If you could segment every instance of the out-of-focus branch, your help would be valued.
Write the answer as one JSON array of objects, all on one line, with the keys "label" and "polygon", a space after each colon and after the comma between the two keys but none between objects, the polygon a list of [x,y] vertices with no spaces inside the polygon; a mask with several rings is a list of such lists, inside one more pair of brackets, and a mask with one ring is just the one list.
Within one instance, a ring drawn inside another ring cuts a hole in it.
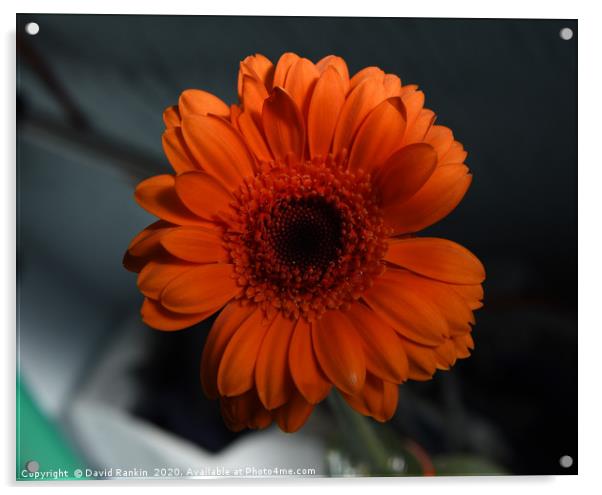
[{"label": "out-of-focus branch", "polygon": [[[154,174],[167,172],[168,168],[165,161],[156,155],[136,148],[131,145],[103,136],[92,129],[85,114],[79,107],[50,66],[27,39],[20,32],[17,36],[17,51],[22,60],[28,64],[53,96],[67,116],[66,120],[54,118],[28,111],[27,106],[18,105],[18,113],[19,139],[31,138],[42,145],[60,152],[80,153],[88,157],[99,158],[123,174],[133,182],[137,182]],[[18,103],[22,99],[25,95],[18,95]]]},{"label": "out-of-focus branch", "polygon": [[67,115],[68,119],[74,127],[83,128],[89,128],[88,120],[85,115],[80,109],[74,100],[55,74],[51,67],[38,52],[32,44],[19,31],[17,35],[17,43],[16,43],[18,55],[23,57],[23,60],[28,63],[33,70],[55,98]]},{"label": "out-of-focus branch", "polygon": [[99,159],[113,167],[134,183],[152,175],[169,172],[167,162],[156,155],[120,142],[85,129],[79,129],[59,120],[43,116],[26,114],[18,122],[20,139],[30,138],[51,149],[55,149],[59,152],[71,152],[80,153],[86,156]]}]

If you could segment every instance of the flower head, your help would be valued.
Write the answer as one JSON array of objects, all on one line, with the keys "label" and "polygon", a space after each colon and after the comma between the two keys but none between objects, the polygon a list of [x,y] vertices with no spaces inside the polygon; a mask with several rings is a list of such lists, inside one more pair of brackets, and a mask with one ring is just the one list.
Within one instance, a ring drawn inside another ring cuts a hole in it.
[{"label": "flower head", "polygon": [[371,66],[350,77],[344,60],[330,55],[316,63],[286,52],[275,65],[261,54],[248,57],[241,63],[238,80],[239,104],[230,106],[202,90],[184,90],[177,105],[165,111],[164,149],[175,173],[149,178],[138,185],[135,196],[141,206],[160,219],[133,238],[124,258],[125,267],[138,273],[138,286],[144,297],[142,319],[153,328],[169,331],[189,327],[220,311],[208,336],[202,356],[202,386],[209,398],[219,398],[225,423],[234,430],[267,427],[273,420],[286,432],[301,428],[315,406],[336,387],[354,409],[379,421],[387,421],[396,409],[399,384],[409,380],[429,380],[437,369],[446,369],[470,354],[473,311],[481,306],[484,267],[472,253],[452,241],[415,235],[449,214],[464,197],[472,178],[464,162],[467,154],[448,128],[434,124],[435,114],[424,107],[424,94],[414,85],[403,85],[398,77]]}]

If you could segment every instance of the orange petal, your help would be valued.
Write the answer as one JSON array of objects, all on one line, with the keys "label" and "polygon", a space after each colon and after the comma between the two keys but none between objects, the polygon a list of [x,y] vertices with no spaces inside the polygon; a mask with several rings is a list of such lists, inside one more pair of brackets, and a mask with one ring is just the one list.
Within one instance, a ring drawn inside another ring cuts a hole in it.
[{"label": "orange petal", "polygon": [[206,222],[195,215],[183,205],[176,193],[174,185],[175,180],[173,176],[169,175],[158,175],[145,180],[138,184],[135,191],[135,198],[140,206],[150,213],[162,219],[177,225],[206,225]]},{"label": "orange petal", "polygon": [[241,62],[238,77],[238,94],[240,99],[242,95],[243,80],[244,76],[251,76],[261,81],[266,89],[271,89],[274,72],[274,65],[268,58],[261,54],[257,54],[248,56]]},{"label": "orange petal", "polygon": [[131,272],[138,273],[142,270],[148,261],[147,258],[132,256],[129,252],[126,252],[122,260],[122,263],[125,269]]},{"label": "orange petal", "polygon": [[[219,397],[220,401],[220,410],[221,416],[225,424],[228,429],[234,432],[239,432],[243,430],[247,427],[245,422],[240,420],[238,414],[234,412],[235,409],[234,404],[236,404],[235,399],[238,399],[238,397],[234,398],[226,397]],[[250,394],[251,390],[247,393]],[[243,394],[244,396],[248,394]]]},{"label": "orange petal", "polygon": [[349,162],[349,168],[352,172],[360,169],[371,171],[383,164],[400,146],[405,128],[405,120],[401,100],[398,96],[385,100],[372,110],[359,129],[352,146]]},{"label": "orange petal", "polygon": [[437,368],[437,360],[434,352],[434,348],[421,345],[404,338],[400,337],[407,355],[409,363],[409,379],[422,381],[431,379]]},{"label": "orange petal", "polygon": [[403,95],[402,100],[405,111],[405,115],[407,120],[408,128],[414,125],[423,108],[425,99],[424,93],[421,91],[413,91]]},{"label": "orange petal", "polygon": [[349,89],[349,73],[347,65],[343,58],[333,55],[328,55],[319,61],[316,65],[321,74],[323,73],[330,67],[334,68],[340,77],[342,82],[344,93],[345,95]]},{"label": "orange petal", "polygon": [[260,124],[260,120],[263,106],[266,99],[268,98],[269,94],[263,83],[256,78],[248,76],[243,77],[241,102],[243,103],[244,111],[248,113],[253,118],[257,124]]},{"label": "orange petal", "polygon": [[387,98],[396,96],[400,96],[401,92],[401,81],[399,77],[393,74],[386,74],[383,79],[383,83],[385,94]]},{"label": "orange petal", "polygon": [[234,201],[233,197],[222,183],[213,176],[205,172],[199,171],[189,172],[177,176],[175,180],[175,188],[179,198],[191,211],[200,216],[209,220],[220,217],[220,213],[230,210],[230,203]]},{"label": "orange petal", "polygon": [[467,153],[464,149],[462,144],[457,141],[454,141],[451,146],[447,153],[445,153],[440,161],[439,165],[442,166],[450,164],[460,164],[464,162],[467,156]]},{"label": "orange petal", "polygon": [[266,334],[262,343],[257,359],[255,370],[255,381],[259,399],[268,410],[274,409],[284,404],[289,398],[293,389],[288,363],[289,345],[294,326],[294,322],[279,312]]},{"label": "orange petal", "polygon": [[434,303],[421,297],[414,289],[412,278],[405,273],[394,270],[388,270],[379,277],[371,288],[363,294],[363,298],[374,311],[400,334],[417,342],[428,345],[438,345],[443,342],[444,338],[449,332],[447,323]]},{"label": "orange petal", "polygon": [[[266,88],[270,89],[272,85],[273,76],[275,68],[274,64],[268,58],[261,54],[257,53],[252,59],[248,61],[249,65],[264,83]],[[247,56],[247,61],[249,58]]]},{"label": "orange petal", "polygon": [[465,335],[459,335],[452,338],[453,343],[455,348],[457,358],[462,359],[469,357],[471,353],[466,340]]},{"label": "orange petal", "polygon": [[471,330],[470,324],[475,324],[474,316],[468,304],[454,289],[452,285],[411,273],[405,270],[401,271],[392,268],[389,275],[398,279],[403,278],[408,285],[411,285],[414,291],[425,300],[432,302],[447,321],[450,332],[450,336],[461,335],[465,334]]},{"label": "orange petal", "polygon": [[296,104],[302,115],[307,117],[311,97],[316,83],[320,75],[319,71],[311,61],[305,58],[299,58],[291,67],[288,73],[284,87]]},{"label": "orange petal", "polygon": [[444,343],[438,346],[434,350],[434,355],[437,362],[437,366],[439,369],[446,370],[455,364],[457,359],[455,345],[451,339],[446,339]]},{"label": "orange petal", "polygon": [[306,401],[300,393],[295,392],[287,403],[272,412],[274,419],[282,431],[289,433],[297,432],[305,423],[311,414],[314,406]]},{"label": "orange petal", "polygon": [[161,238],[161,243],[166,250],[174,256],[183,260],[198,263],[228,262],[229,258],[228,253],[224,247],[221,232],[215,229],[208,229],[200,227],[183,227],[172,230]]},{"label": "orange petal", "polygon": [[284,87],[288,73],[293,64],[299,59],[298,55],[288,52],[282,55],[277,63],[274,74],[273,85],[274,88],[279,87]]},{"label": "orange petal", "polygon": [[141,309],[142,321],[149,326],[158,330],[167,331],[172,331],[184,329],[196,324],[207,318],[210,314],[206,313],[192,314],[184,314],[174,313],[165,309],[156,301],[151,299],[145,298]]},{"label": "orange petal", "polygon": [[386,223],[393,229],[395,235],[417,232],[437,222],[451,213],[463,198],[470,185],[472,178],[467,167],[463,165],[448,165],[443,167],[437,167],[429,179],[421,189],[408,200],[401,204],[394,205],[383,210]]},{"label": "orange petal", "polygon": [[259,161],[270,162],[273,158],[273,157],[262,133],[257,126],[256,121],[252,118],[250,114],[245,111],[238,117],[238,124],[243,135],[250,149]]},{"label": "orange petal", "polygon": [[412,93],[418,90],[418,85],[414,84],[406,84],[408,85],[403,85],[401,89],[400,96],[404,96],[407,94]]},{"label": "orange petal", "polygon": [[384,165],[377,170],[373,177],[373,184],[378,195],[381,207],[385,208],[405,202],[415,194],[427,181],[433,173],[437,164],[437,156],[434,150],[430,145],[423,143],[417,143],[402,148],[391,155]]},{"label": "orange petal", "polygon": [[483,296],[483,288],[480,284],[478,285],[454,285],[453,289],[461,295],[461,296],[467,303],[472,310],[476,310],[483,306],[482,302]]},{"label": "orange petal", "polygon": [[473,339],[470,333],[464,335],[464,338],[468,348],[470,349],[474,349],[475,346],[474,343]]},{"label": "orange petal", "polygon": [[163,113],[163,120],[166,128],[170,128],[177,127],[181,125],[181,118],[178,106],[171,106],[167,107]]},{"label": "orange petal", "polygon": [[289,359],[290,371],[294,382],[298,390],[309,403],[316,404],[325,399],[331,389],[331,385],[325,378],[319,367],[312,342],[311,333],[311,327],[304,318],[300,318],[297,322],[290,344],[289,355]]},{"label": "orange petal", "polygon": [[236,129],[234,130],[240,131],[238,124],[238,119],[240,115],[242,112],[241,106],[240,105],[232,104],[230,107],[230,114],[229,121],[231,125]]},{"label": "orange petal", "polygon": [[373,416],[379,421],[384,422],[390,420],[393,416],[397,408],[399,395],[399,387],[397,384],[386,381],[383,381],[383,402],[380,416]]},{"label": "orange petal", "polygon": [[380,379],[371,374],[367,374],[365,385],[361,393],[355,396],[343,394],[343,396],[350,406],[361,414],[370,416],[380,422],[388,421],[393,415],[397,407],[398,397],[398,385]]},{"label": "orange petal", "polygon": [[229,396],[234,396],[242,394],[252,388],[254,384],[254,371],[258,353],[270,322],[265,319],[261,310],[257,310],[250,315],[240,326],[238,330],[232,337],[226,347],[220,362],[217,379],[218,388],[220,395]]},{"label": "orange petal", "polygon": [[406,380],[408,376],[408,360],[401,342],[395,331],[371,310],[362,304],[355,302],[347,312],[347,316],[354,324],[358,334],[362,340],[366,359],[366,365],[369,371],[380,378],[391,382],[400,383]]},{"label": "orange petal", "polygon": [[211,399],[216,399],[219,395],[217,387],[217,379],[220,362],[227,345],[242,324],[254,311],[261,312],[255,305],[243,305],[238,301],[232,301],[222,310],[216,319],[210,331],[204,346],[201,363],[201,381],[204,392]]},{"label": "orange petal", "polygon": [[[450,331],[451,336],[468,333],[471,329],[470,325],[475,323],[474,316],[467,303],[458,293],[454,291],[451,285],[417,275],[410,272],[403,271],[403,277],[408,283],[412,285],[414,291],[425,299],[432,302],[447,321]],[[396,269],[391,269],[392,274]]]},{"label": "orange petal", "polygon": [[427,133],[424,140],[429,144],[431,144],[437,153],[439,162],[445,155],[449,151],[454,140],[452,131],[448,128],[443,126],[433,125]]},{"label": "orange petal", "polygon": [[259,402],[259,405],[253,412],[247,424],[248,428],[253,429],[262,429],[266,428],[271,425],[272,421],[272,417],[269,411],[267,411]]},{"label": "orange petal", "polygon": [[368,79],[375,79],[381,85],[383,85],[385,74],[383,70],[377,67],[371,66],[372,67],[367,67],[359,71],[351,78],[350,83],[350,91],[352,91],[357,87],[363,82]]},{"label": "orange petal", "polygon": [[330,381],[339,389],[352,395],[361,391],[364,383],[366,370],[365,359],[361,340],[351,322],[338,310],[328,311],[318,320],[312,323],[312,339],[317,357],[321,368]]},{"label": "orange petal", "polygon": [[240,290],[233,277],[234,272],[232,264],[204,264],[196,267],[179,276],[170,282],[161,294],[161,302],[163,306],[172,311],[183,313],[199,313],[221,307],[238,294]]},{"label": "orange petal", "polygon": [[[371,412],[368,408],[362,391],[358,394],[354,396],[344,393],[341,394],[350,407],[359,413],[365,416],[372,416]],[[366,378],[367,383],[370,380],[375,380],[375,378],[369,374],[368,374]],[[378,380],[378,383],[382,383],[382,380]],[[368,386],[365,384],[364,389]]]},{"label": "orange petal", "polygon": [[193,155],[201,165],[203,169],[218,179],[230,190],[236,189],[245,177],[251,177],[254,173],[254,159],[239,133],[227,121],[209,114],[208,116],[194,116],[183,119],[182,127],[185,139]]},{"label": "orange petal", "polygon": [[335,131],[332,150],[335,155],[339,153],[344,149],[350,150],[352,141],[358,129],[368,114],[385,99],[384,87],[380,81],[374,78],[368,78],[356,87],[351,90],[341,110]]},{"label": "orange petal", "polygon": [[413,123],[408,125],[404,135],[403,144],[406,145],[424,141],[426,135],[432,127],[436,117],[433,111],[424,108],[418,115]]},{"label": "orange petal", "polygon": [[182,173],[188,171],[201,169],[198,163],[191,153],[184,139],[181,127],[173,127],[165,130],[162,137],[163,150],[174,170],[178,173]]},{"label": "orange petal", "polygon": [[437,238],[408,238],[404,239],[389,239],[389,247],[385,256],[386,260],[425,276],[450,283],[472,285],[481,283],[485,278],[485,270],[482,264],[474,254],[462,246],[449,240]]},{"label": "orange petal", "polygon": [[272,420],[268,411],[263,407],[258,398],[255,390],[251,389],[243,394],[233,397],[224,397],[220,398],[221,412],[227,427],[234,431],[239,431],[245,428],[265,428],[271,424]]},{"label": "orange petal", "polygon": [[138,257],[148,257],[155,256],[163,252],[160,241],[163,235],[172,230],[176,226],[160,220],[152,224],[139,233],[130,243],[128,247],[128,252],[132,255]]},{"label": "orange petal", "polygon": [[165,287],[173,280],[180,275],[195,268],[195,264],[168,257],[163,257],[156,259],[150,260],[138,275],[137,284],[140,291],[147,297],[157,300]]},{"label": "orange petal", "polygon": [[295,157],[302,161],[304,151],[305,141],[305,134],[303,118],[297,106],[289,94],[283,89],[276,87],[271,95],[265,102],[263,108],[262,119],[264,131],[269,145],[273,154],[276,159],[284,159],[291,151]]},{"label": "orange petal", "polygon": [[135,245],[142,241],[153,234],[158,230],[168,227],[173,226],[168,222],[158,220],[148,226],[137,234],[130,242],[128,246],[128,250],[132,249]]},{"label": "orange petal", "polygon": [[309,108],[308,117],[308,136],[310,155],[313,158],[318,156],[325,157],[328,155],[339,115],[345,100],[345,92],[338,72],[333,68],[327,68],[322,74],[315,87]]},{"label": "orange petal", "polygon": [[228,117],[230,113],[228,105],[214,95],[205,91],[197,89],[189,89],[182,92],[179,99],[179,110],[183,119],[193,115],[203,115],[212,114],[224,117]]}]

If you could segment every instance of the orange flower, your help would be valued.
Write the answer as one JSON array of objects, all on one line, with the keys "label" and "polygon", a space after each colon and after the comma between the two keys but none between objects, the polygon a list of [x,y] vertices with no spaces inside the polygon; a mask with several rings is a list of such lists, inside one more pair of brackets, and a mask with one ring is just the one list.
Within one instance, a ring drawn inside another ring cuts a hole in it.
[{"label": "orange flower", "polygon": [[482,306],[484,267],[472,253],[452,241],[414,235],[445,217],[459,204],[472,180],[464,161],[467,154],[448,128],[434,124],[435,114],[424,107],[424,94],[414,85],[403,85],[398,77],[371,66],[350,77],[345,61],[332,55],[316,63],[286,52],[275,65],[262,55],[248,56],[240,65],[238,88],[240,104],[229,107],[217,97],[200,90],[184,90],[177,105],[165,110],[164,150],[176,174],[150,177],[138,185],[135,195],[139,205],[160,219],[133,238],[123,261],[128,270],[138,272],[138,287],[145,297],[141,312],[143,320],[153,328],[169,331],[186,328],[221,310],[208,336],[202,356],[201,377],[206,395],[220,400],[224,420],[230,429],[264,428],[274,421],[287,433],[300,429],[318,402],[323,400],[335,386],[354,409],[379,421],[388,421],[397,407],[398,385],[409,379],[429,380],[437,369],[446,369],[470,354],[473,311]]}]

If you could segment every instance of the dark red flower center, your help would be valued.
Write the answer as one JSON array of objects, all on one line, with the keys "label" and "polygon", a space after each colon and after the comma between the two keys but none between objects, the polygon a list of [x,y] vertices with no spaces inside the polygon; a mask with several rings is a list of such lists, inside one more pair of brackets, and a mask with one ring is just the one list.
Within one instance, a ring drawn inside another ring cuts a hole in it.
[{"label": "dark red flower center", "polygon": [[274,263],[290,266],[296,266],[303,272],[312,273],[320,277],[332,264],[336,263],[342,251],[343,243],[342,231],[344,222],[340,211],[323,197],[315,196],[310,196],[299,199],[294,198],[278,201],[272,209],[267,228],[270,250],[273,250],[275,256]]},{"label": "dark red flower center", "polygon": [[238,278],[238,283],[245,287],[244,296],[269,310],[280,309],[294,318],[302,315],[311,320],[327,309],[341,308],[356,299],[382,270],[382,258],[386,249],[386,234],[381,215],[373,196],[369,176],[345,171],[345,163],[337,163],[330,157],[326,162],[286,163],[264,164],[264,170],[242,186],[238,193],[237,222],[225,235]]}]

